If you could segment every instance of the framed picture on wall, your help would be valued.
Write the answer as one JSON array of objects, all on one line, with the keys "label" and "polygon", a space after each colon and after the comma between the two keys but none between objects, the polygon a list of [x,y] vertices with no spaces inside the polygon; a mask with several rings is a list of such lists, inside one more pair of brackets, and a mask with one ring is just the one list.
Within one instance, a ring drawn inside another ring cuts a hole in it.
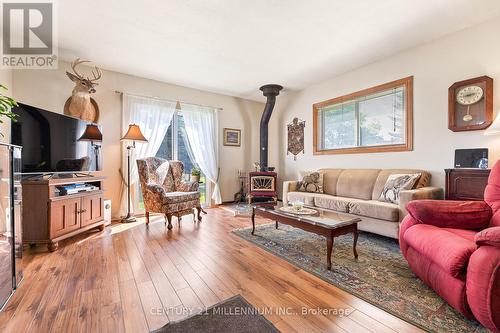
[{"label": "framed picture on wall", "polygon": [[223,131],[224,140],[223,141],[224,146],[235,146],[240,147],[241,145],[241,130],[239,129],[224,128]]}]

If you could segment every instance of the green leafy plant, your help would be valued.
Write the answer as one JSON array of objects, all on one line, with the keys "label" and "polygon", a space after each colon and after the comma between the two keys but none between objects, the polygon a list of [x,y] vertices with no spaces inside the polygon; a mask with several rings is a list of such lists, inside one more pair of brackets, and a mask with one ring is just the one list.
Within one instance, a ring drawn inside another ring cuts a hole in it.
[{"label": "green leafy plant", "polygon": [[[0,123],[1,123],[5,122],[1,119],[1,116],[5,116],[9,118],[13,121],[16,121],[17,116],[18,115],[12,112],[12,107],[14,107],[18,106],[18,103],[13,99],[12,98],[5,95],[0,92]],[[4,90],[8,90],[6,86],[0,85],[0,88]],[[0,133],[0,134],[3,138],[3,133]]]},{"label": "green leafy plant", "polygon": [[201,170],[198,168],[195,168],[191,169],[191,175],[194,176],[200,176],[201,174]]}]

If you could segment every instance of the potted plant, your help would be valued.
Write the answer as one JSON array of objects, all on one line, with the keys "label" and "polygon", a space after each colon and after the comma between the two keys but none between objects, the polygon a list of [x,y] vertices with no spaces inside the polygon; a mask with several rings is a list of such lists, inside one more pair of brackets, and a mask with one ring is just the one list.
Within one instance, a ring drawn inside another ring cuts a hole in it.
[{"label": "potted plant", "polygon": [[[17,121],[16,120],[17,115],[11,111],[12,107],[18,106],[17,102],[13,99],[5,95],[0,92],[0,124],[4,122],[1,118],[1,116],[5,116],[9,118],[13,121]],[[5,86],[1,85],[0,86],[1,89],[8,90]],[[0,132],[0,136],[4,137],[4,134]]]},{"label": "potted plant", "polygon": [[191,181],[194,182],[199,182],[200,180],[201,171],[200,169],[195,167],[191,169]]}]

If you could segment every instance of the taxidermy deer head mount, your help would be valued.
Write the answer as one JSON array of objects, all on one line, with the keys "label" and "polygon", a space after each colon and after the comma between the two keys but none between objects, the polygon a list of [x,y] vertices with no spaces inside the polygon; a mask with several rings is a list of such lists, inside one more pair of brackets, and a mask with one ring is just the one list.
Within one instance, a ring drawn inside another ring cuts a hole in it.
[{"label": "taxidermy deer head mount", "polygon": [[76,84],[72,92],[72,96],[66,101],[65,108],[65,114],[88,121],[97,122],[99,114],[97,103],[89,95],[96,92],[95,88],[98,84],[97,81],[101,78],[102,74],[101,70],[96,65],[92,71],[93,78],[85,77],[76,70],[77,66],[81,64],[91,62],[89,61],[78,58],[71,63],[72,73],[67,71],[66,70],[66,75]]}]

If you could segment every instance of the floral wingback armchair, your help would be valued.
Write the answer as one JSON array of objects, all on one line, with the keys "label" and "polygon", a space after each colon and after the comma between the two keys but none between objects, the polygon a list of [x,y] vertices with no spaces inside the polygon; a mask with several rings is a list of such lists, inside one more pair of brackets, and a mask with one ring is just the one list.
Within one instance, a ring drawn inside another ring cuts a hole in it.
[{"label": "floral wingback armchair", "polygon": [[198,191],[198,183],[193,182],[187,183],[182,180],[184,167],[181,161],[168,161],[160,158],[152,157],[141,159],[137,159],[137,163],[141,189],[143,196],[146,213],[147,222],[149,225],[149,213],[159,213],[164,214],[166,219],[165,224],[168,222],[168,230],[172,229],[172,225],[171,220],[172,216],[177,216],[180,221],[182,215],[194,214],[194,208],[197,208],[197,218],[201,222],[201,213],[200,194]]}]

